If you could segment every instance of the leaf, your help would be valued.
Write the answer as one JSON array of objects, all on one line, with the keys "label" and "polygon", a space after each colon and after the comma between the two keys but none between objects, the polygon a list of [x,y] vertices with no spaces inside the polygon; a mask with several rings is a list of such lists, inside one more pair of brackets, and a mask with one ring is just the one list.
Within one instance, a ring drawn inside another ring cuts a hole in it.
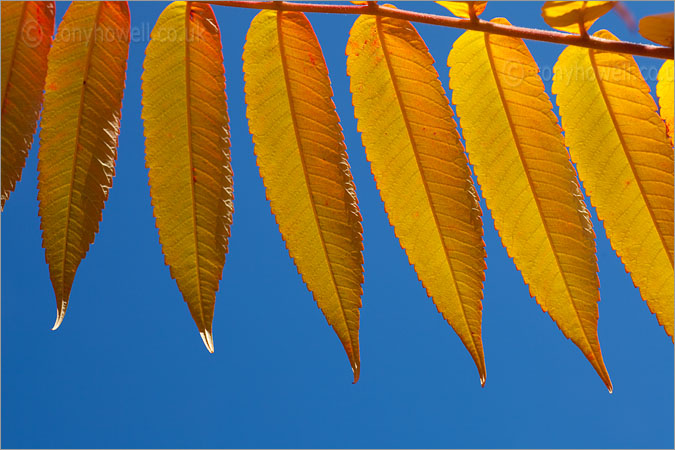
[{"label": "leaf", "polygon": [[642,18],[639,23],[639,31],[642,36],[651,41],[667,47],[673,47],[674,43],[674,13],[672,12],[654,15],[653,15]]},{"label": "leaf", "polygon": [[[568,146],[590,199],[604,225],[612,245],[617,252],[649,307],[669,336],[673,336],[674,283],[673,270],[673,150],[668,141],[663,122],[656,112],[656,105],[634,59],[630,55],[569,47],[564,50],[554,68],[553,93],[556,94]],[[603,30],[593,35],[599,38],[617,40],[612,34]]]},{"label": "leaf", "polygon": [[617,2],[613,1],[546,1],[542,8],[542,16],[547,24],[557,30],[580,34],[580,27],[583,27],[584,32],[588,30],[596,20],[611,10]]},{"label": "leaf", "polygon": [[146,158],[154,214],[166,263],[181,292],[209,352],[214,352],[212,329],[216,293],[221,279],[227,251],[233,212],[232,172],[230,162],[229,124],[225,92],[225,81],[220,31],[212,10],[208,4],[196,2],[173,2],[165,8],[152,31],[146,54],[142,79],[144,132],[146,139]]},{"label": "leaf", "polygon": [[0,208],[4,208],[4,204],[20,179],[27,155],[32,143],[43,99],[43,92],[47,68],[47,55],[51,46],[54,24],[54,2],[41,1],[37,2],[1,2],[2,28],[2,132],[1,185]]},{"label": "leaf", "polygon": [[361,218],[338,117],[331,99],[333,95],[323,54],[312,28],[303,13],[277,11],[260,11],[252,21],[244,50],[244,65],[247,114],[260,170],[274,214],[290,254],[313,296],[342,343],[349,358],[356,382],[359,378],[360,366],[358,336],[363,277],[362,238]]},{"label": "leaf", "polygon": [[59,327],[65,315],[72,285],[77,268],[93,242],[112,181],[117,151],[121,109],[129,44],[129,10],[126,2],[73,2],[64,16],[49,54],[38,158],[38,197],[44,248],[57,303],[57,317],[53,330]]},{"label": "leaf", "polygon": [[437,1],[434,2],[445,8],[457,17],[466,18],[470,18],[472,10],[476,16],[479,16],[486,8],[487,1]]},{"label": "leaf", "polygon": [[[470,31],[466,31],[454,44],[448,58],[453,99],[462,127],[470,159],[504,245],[529,286],[530,293],[557,324],[563,333],[579,347],[611,392],[612,386],[603,361],[597,334],[599,290],[595,244],[591,221],[556,119],[534,60],[521,39]],[[493,23],[509,25],[506,19],[494,19]]]},{"label": "leaf", "polygon": [[660,111],[660,115],[666,125],[666,129],[672,145],[673,141],[675,128],[674,119],[674,67],[673,60],[666,60],[659,71],[657,77],[658,81],[656,87],[656,92],[659,99]]},{"label": "leaf", "polygon": [[427,47],[413,26],[408,21],[367,15],[361,15],[352,28],[347,47],[347,67],[358,125],[371,167],[395,232],[429,295],[443,316],[455,330],[470,353],[478,369],[482,385],[486,375],[481,335],[482,283],[484,279],[485,258],[480,207],[450,107]]}]

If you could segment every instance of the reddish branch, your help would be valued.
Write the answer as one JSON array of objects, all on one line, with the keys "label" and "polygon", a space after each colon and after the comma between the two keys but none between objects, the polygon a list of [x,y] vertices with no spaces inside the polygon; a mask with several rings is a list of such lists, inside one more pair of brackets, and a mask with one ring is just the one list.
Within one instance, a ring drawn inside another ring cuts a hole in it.
[{"label": "reddish branch", "polygon": [[552,31],[498,24],[478,19],[474,20],[422,13],[406,10],[381,7],[371,2],[367,5],[337,4],[324,4],[254,1],[208,1],[206,2],[215,5],[255,9],[265,9],[319,13],[348,14],[364,14],[395,18],[420,23],[471,30],[526,39],[583,47],[612,52],[664,59],[673,59],[673,48],[604,39],[588,36],[583,36]]}]

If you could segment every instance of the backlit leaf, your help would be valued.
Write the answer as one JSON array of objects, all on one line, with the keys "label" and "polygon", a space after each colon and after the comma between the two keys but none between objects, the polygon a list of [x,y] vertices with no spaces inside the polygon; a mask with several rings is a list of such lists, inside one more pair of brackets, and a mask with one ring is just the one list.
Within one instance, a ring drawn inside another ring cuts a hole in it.
[{"label": "backlit leaf", "polygon": [[153,209],[165,260],[187,304],[205,345],[210,352],[214,351],[212,329],[216,293],[221,279],[227,251],[233,212],[232,174],[230,160],[229,124],[225,92],[225,81],[220,31],[212,10],[208,4],[196,2],[172,2],[161,14],[151,34],[144,61],[142,115],[146,140],[146,164],[148,168]]},{"label": "backlit leaf", "polygon": [[485,366],[481,335],[482,283],[484,279],[485,258],[480,207],[450,107],[427,47],[415,29],[409,22],[396,19],[364,15],[358,18],[351,31],[347,47],[347,67],[358,125],[371,167],[395,233],[428,293],[443,316],[455,330],[470,353],[478,369],[481,383],[485,382]]},{"label": "backlit leaf", "polygon": [[[599,290],[594,235],[591,221],[556,119],[534,60],[521,39],[471,31],[467,31],[455,42],[448,58],[453,99],[466,141],[469,157],[503,243],[542,309],[550,314],[566,337],[570,338],[582,351],[610,390],[612,386],[602,358],[597,332]],[[494,19],[495,23],[509,25],[505,19]]]},{"label": "backlit leaf", "polygon": [[485,10],[487,1],[436,1],[436,3],[445,8],[457,17],[467,18],[471,18],[471,9],[477,17]]},{"label": "backlit leaf", "polygon": [[302,13],[290,12],[261,11],[252,21],[244,50],[244,65],[247,114],[260,170],[274,214],[290,254],[314,298],[341,341],[349,358],[356,383],[360,370],[358,333],[363,279],[361,219],[338,116],[331,99],[333,95],[323,54],[310,24]]},{"label": "backlit leaf", "polygon": [[580,34],[580,27],[587,31],[596,20],[611,10],[617,2],[613,1],[546,1],[542,8],[542,16],[547,24],[558,30],[563,31]]},{"label": "backlit leaf", "polygon": [[2,27],[2,98],[1,191],[0,200],[2,208],[20,178],[33,138],[42,104],[44,84],[47,70],[47,56],[51,45],[54,26],[54,2],[38,1],[34,2],[1,2]]},{"label": "backlit leaf", "polygon": [[[580,177],[613,246],[648,305],[669,336],[673,337],[673,150],[668,140],[664,124],[656,111],[656,105],[634,59],[628,55],[591,50],[577,47],[569,47],[564,50],[554,68],[553,92],[556,96],[572,159],[577,165]],[[611,33],[603,30],[595,33],[595,37],[617,40]]]},{"label": "backlit leaf", "polygon": [[57,318],[53,329],[58,328],[64,317],[77,267],[85,256],[97,232],[114,174],[129,41],[129,10],[126,2],[72,2],[60,25],[48,58],[48,68],[45,86],[45,96],[41,127],[38,169],[38,197],[44,248],[57,303]]},{"label": "backlit leaf", "polygon": [[642,36],[655,43],[669,47],[673,47],[674,41],[674,13],[672,12],[643,17],[639,23],[639,31]]},{"label": "backlit leaf", "polygon": [[674,131],[675,131],[674,118],[674,65],[673,60],[666,60],[663,64],[657,76],[658,82],[656,88],[656,93],[659,98],[660,114],[666,125],[667,132],[673,145]]}]

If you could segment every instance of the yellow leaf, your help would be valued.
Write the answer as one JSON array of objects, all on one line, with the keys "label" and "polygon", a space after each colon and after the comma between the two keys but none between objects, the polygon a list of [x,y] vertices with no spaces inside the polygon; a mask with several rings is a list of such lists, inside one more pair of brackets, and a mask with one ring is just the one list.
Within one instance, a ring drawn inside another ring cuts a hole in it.
[{"label": "yellow leaf", "polygon": [[2,208],[20,178],[33,138],[42,104],[44,83],[47,70],[47,57],[51,44],[54,26],[54,2],[39,1],[35,2],[1,2],[2,27],[2,98],[1,191],[0,200]]},{"label": "yellow leaf", "polygon": [[485,258],[480,207],[450,107],[427,47],[415,29],[409,22],[396,19],[364,15],[358,18],[351,31],[347,47],[347,67],[358,125],[371,167],[395,232],[428,293],[443,316],[455,330],[470,353],[478,369],[482,385],[486,375],[481,335],[482,283],[484,279]]},{"label": "yellow leaf", "polygon": [[260,11],[252,21],[244,50],[244,65],[247,114],[260,170],[274,214],[290,254],[314,298],[341,341],[349,358],[356,383],[360,370],[358,333],[363,277],[361,219],[338,116],[331,99],[333,95],[327,69],[321,49],[311,26],[303,13]]},{"label": "yellow leaf", "polygon": [[642,36],[655,43],[669,47],[673,47],[674,43],[674,13],[672,12],[649,16],[642,18],[639,23],[639,31]]},{"label": "yellow leaf", "polygon": [[477,17],[485,10],[487,1],[436,1],[436,3],[445,8],[457,17],[467,18],[471,18],[471,9]]},{"label": "yellow leaf", "polygon": [[674,67],[673,60],[666,60],[659,71],[657,76],[658,82],[656,88],[656,93],[659,98],[660,114],[666,125],[666,129],[672,145],[673,141],[675,128],[674,121]]},{"label": "yellow leaf", "polygon": [[129,44],[129,10],[126,2],[73,2],[64,16],[48,57],[48,68],[45,86],[44,110],[42,115],[38,169],[38,197],[44,248],[57,303],[57,318],[53,329],[58,328],[64,318],[75,273],[95,237],[114,174],[120,121],[120,114]]},{"label": "yellow leaf", "polygon": [[612,9],[617,2],[613,1],[546,1],[542,8],[542,16],[546,23],[557,30],[580,34],[580,27],[583,26],[583,30],[587,31],[597,19],[604,15]]},{"label": "yellow leaf", "polygon": [[[470,159],[504,245],[542,309],[549,313],[564,334],[580,348],[611,392],[612,386],[602,358],[597,332],[599,290],[594,235],[591,221],[556,119],[534,60],[522,39],[467,31],[454,44],[448,58],[451,85]],[[509,24],[505,19],[493,19],[494,23]]]},{"label": "yellow leaf", "polygon": [[[604,225],[613,247],[621,258],[648,305],[669,336],[673,336],[674,283],[673,268],[673,150],[668,141],[663,122],[656,112],[656,105],[634,59],[628,55],[591,50],[577,47],[569,47],[564,50],[554,68],[553,94],[556,94],[568,146],[590,199]],[[595,37],[617,40],[612,34],[604,30],[595,33]]]},{"label": "yellow leaf", "polygon": [[212,10],[208,4],[197,2],[174,2],[165,8],[152,31],[146,54],[142,79],[144,132],[146,139],[146,164],[148,168],[153,209],[165,260],[187,304],[205,345],[210,352],[214,351],[212,332],[215,299],[225,262],[233,210],[232,174],[230,162],[229,124],[225,92],[225,81],[220,31]]}]

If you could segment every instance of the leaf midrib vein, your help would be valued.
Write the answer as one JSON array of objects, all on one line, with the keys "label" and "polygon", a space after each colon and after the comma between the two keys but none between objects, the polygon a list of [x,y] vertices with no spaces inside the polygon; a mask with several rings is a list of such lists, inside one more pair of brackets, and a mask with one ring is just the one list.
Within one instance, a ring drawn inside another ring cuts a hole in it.
[{"label": "leaf midrib vein", "polygon": [[77,165],[80,147],[80,142],[85,93],[89,90],[89,86],[86,82],[88,78],[96,35],[102,11],[105,4],[104,2],[98,3],[93,27],[88,44],[83,77],[83,83],[80,94],[80,98],[75,135],[75,145],[71,175],[68,192],[68,202],[66,212],[66,218],[64,232],[64,245],[62,266],[61,279],[61,300],[65,302],[65,294],[64,290],[68,245],[70,230],[71,214],[74,184]]},{"label": "leaf midrib vein", "polygon": [[[200,332],[206,333],[208,327],[205,321],[202,301],[203,303],[201,280],[201,271],[199,257],[199,245],[197,224],[196,203],[196,198],[194,178],[195,174],[194,169],[193,154],[192,131],[192,119],[191,90],[190,86],[191,82],[190,65],[191,67],[190,50],[190,36],[189,32],[190,26],[191,2],[186,2],[185,9],[184,41],[185,49],[185,75],[187,138],[187,142],[189,166],[189,182],[192,200],[191,204],[193,227],[193,235],[195,250],[195,267],[196,271],[199,314],[201,321],[201,327]],[[205,343],[209,343],[205,335]],[[210,352],[213,348],[208,348]]]}]

